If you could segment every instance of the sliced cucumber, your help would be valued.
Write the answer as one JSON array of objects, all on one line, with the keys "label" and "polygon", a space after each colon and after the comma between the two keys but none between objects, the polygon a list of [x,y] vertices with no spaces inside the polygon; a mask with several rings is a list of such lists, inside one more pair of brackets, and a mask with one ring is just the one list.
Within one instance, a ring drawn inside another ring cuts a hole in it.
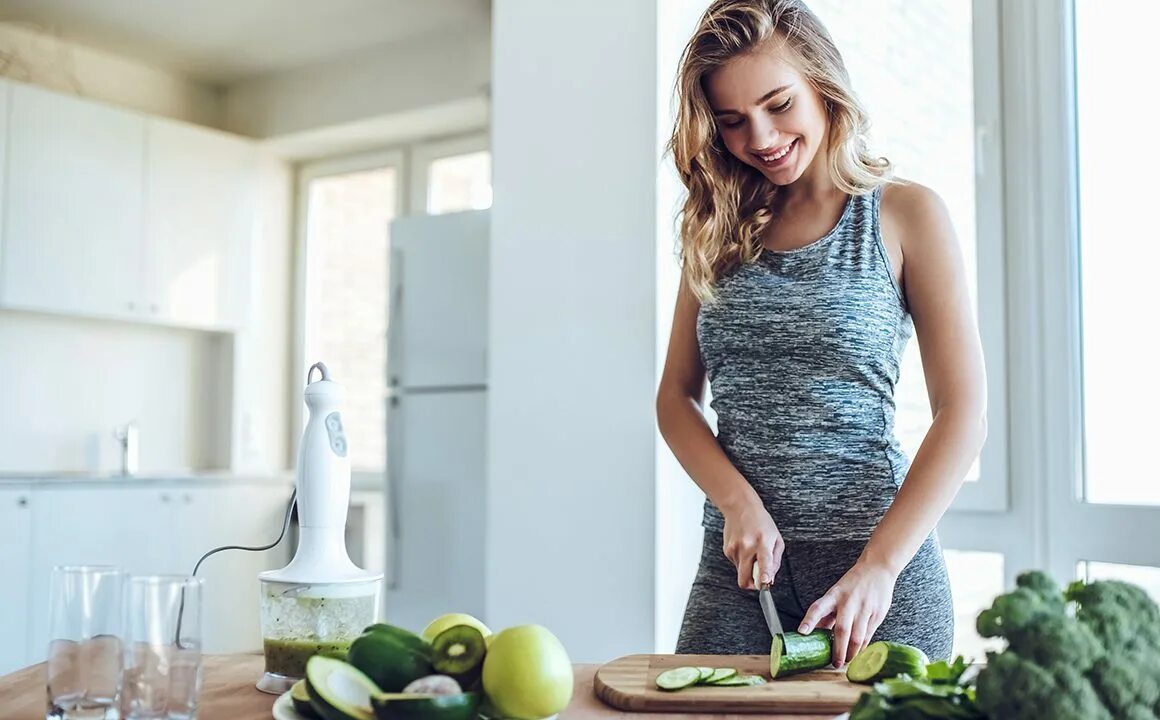
[{"label": "sliced cucumber", "polygon": [[905,673],[914,678],[925,677],[928,658],[922,650],[914,646],[886,641],[877,641],[867,646],[851,660],[847,668],[846,677],[850,682],[870,684],[882,679],[892,678]]},{"label": "sliced cucumber", "polygon": [[713,674],[716,668],[702,666],[698,668],[700,675],[698,682],[703,683],[707,681]]},{"label": "sliced cucumber", "polygon": [[668,691],[682,689],[693,685],[699,682],[701,677],[701,669],[697,667],[684,666],[663,671],[656,677],[656,684],[660,689]]},{"label": "sliced cucumber", "polygon": [[736,668],[716,668],[708,678],[701,681],[706,684],[717,684],[724,680],[737,676],[738,672]]},{"label": "sliced cucumber", "polygon": [[770,658],[770,673],[773,678],[783,677],[787,675],[823,668],[831,664],[832,652],[832,631],[824,629],[816,629],[807,635],[802,635],[796,632],[787,632],[773,635]]},{"label": "sliced cucumber", "polygon": [[353,666],[340,660],[316,654],[306,662],[306,689],[314,709],[325,720],[373,720],[374,714],[371,704],[371,697],[380,694],[380,689],[369,677]]},{"label": "sliced cucumber", "polygon": [[713,683],[712,686],[721,687],[747,686],[760,685],[766,682],[763,677],[756,675],[735,675]]}]

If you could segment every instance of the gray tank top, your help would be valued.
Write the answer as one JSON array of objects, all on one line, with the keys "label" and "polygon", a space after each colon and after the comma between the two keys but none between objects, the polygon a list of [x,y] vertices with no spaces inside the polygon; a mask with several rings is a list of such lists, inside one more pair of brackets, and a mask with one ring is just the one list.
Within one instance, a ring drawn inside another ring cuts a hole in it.
[{"label": "gray tank top", "polygon": [[[697,334],[718,423],[718,441],[728,457],[756,491],[786,539],[867,539],[892,501],[910,466],[894,435],[894,393],[902,354],[914,328],[881,237],[879,222],[880,189],[848,198],[840,221],[827,235],[803,247],[787,251],[764,250],[756,262],[743,265],[717,281],[717,300],[702,304],[697,321]],[[722,531],[725,519],[709,500],[705,502],[703,526]]]}]

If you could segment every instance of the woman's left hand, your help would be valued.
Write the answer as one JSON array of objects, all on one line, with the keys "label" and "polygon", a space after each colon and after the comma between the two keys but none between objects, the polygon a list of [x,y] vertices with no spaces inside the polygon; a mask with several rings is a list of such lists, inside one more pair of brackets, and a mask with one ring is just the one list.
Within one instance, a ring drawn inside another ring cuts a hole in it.
[{"label": "woman's left hand", "polygon": [[834,629],[832,663],[838,670],[866,646],[890,609],[897,574],[884,566],[859,561],[832,587],[808,609],[798,630],[801,634],[807,634],[817,627]]}]

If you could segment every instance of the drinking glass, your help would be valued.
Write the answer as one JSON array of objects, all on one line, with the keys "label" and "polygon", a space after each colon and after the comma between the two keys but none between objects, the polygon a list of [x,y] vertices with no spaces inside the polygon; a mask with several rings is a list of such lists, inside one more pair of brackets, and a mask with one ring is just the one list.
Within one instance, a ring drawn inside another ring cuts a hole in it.
[{"label": "drinking glass", "polygon": [[195,718],[202,681],[201,654],[202,635],[201,618],[203,581],[199,578],[175,575],[161,576],[135,576],[129,579],[126,611],[125,658],[121,696],[121,715],[124,720],[191,720]]},{"label": "drinking glass", "polygon": [[51,573],[49,602],[50,636],[46,666],[47,720],[115,720],[122,667],[122,632],[125,573],[115,566],[55,566]]}]

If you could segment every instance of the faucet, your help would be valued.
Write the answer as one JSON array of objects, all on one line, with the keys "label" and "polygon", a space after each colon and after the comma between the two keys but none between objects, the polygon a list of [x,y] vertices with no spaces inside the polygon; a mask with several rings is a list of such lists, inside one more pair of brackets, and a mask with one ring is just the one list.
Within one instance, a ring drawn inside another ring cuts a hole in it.
[{"label": "faucet", "polygon": [[131,421],[125,425],[117,427],[114,431],[114,437],[119,441],[121,450],[121,474],[126,476],[135,475],[138,471],[139,433],[135,421]]}]

